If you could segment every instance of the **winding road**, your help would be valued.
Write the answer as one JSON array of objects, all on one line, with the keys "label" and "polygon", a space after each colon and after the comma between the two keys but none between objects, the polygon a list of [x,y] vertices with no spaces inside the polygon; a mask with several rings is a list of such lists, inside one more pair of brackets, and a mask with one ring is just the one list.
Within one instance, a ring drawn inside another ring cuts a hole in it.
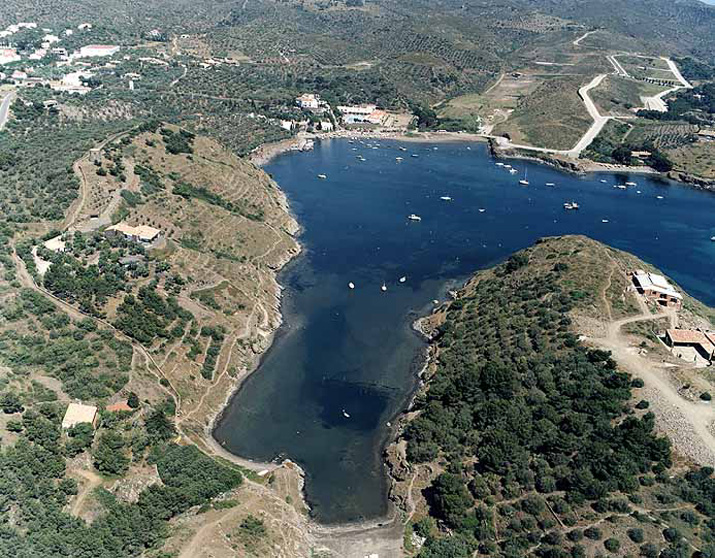
[{"label": "winding road", "polygon": [[9,110],[12,103],[16,95],[15,91],[11,91],[5,96],[0,105],[0,131],[3,129],[9,117]]},{"label": "winding road", "polygon": [[589,83],[579,89],[578,94],[583,101],[589,114],[594,121],[589,129],[572,149],[568,150],[559,150],[512,143],[505,138],[499,137],[495,138],[500,148],[513,148],[531,151],[555,154],[565,156],[571,158],[578,158],[582,151],[587,148],[590,144],[601,131],[605,125],[612,117],[608,116],[602,116],[599,112],[595,104],[589,96],[589,92],[593,89],[599,86],[608,74],[600,74],[592,79]]}]

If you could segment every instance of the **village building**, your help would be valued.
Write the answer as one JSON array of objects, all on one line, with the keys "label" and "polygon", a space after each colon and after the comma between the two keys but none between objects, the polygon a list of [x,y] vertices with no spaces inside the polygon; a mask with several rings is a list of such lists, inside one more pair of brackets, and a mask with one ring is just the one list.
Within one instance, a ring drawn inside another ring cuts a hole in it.
[{"label": "village building", "polygon": [[322,120],[324,121],[320,121],[319,126],[321,131],[326,132],[330,132],[334,130],[334,126],[332,122],[328,120]]},{"label": "village building", "polygon": [[300,108],[308,110],[317,110],[320,106],[320,99],[318,95],[306,93],[296,98],[296,103]]},{"label": "village building", "polygon": [[79,424],[88,423],[95,427],[97,419],[97,407],[78,403],[70,403],[62,421],[62,428],[67,429],[71,428]]},{"label": "village building", "polygon": [[145,243],[150,243],[157,239],[161,233],[162,230],[146,225],[133,226],[123,222],[107,228],[105,232],[106,236],[110,236],[122,235],[126,238],[133,241],[137,241]]},{"label": "village building", "polygon": [[[709,363],[715,362],[715,332],[705,332],[697,330],[675,329],[667,329],[665,335],[665,340],[666,344],[675,350],[686,348],[690,348],[695,350],[697,354]],[[683,356],[679,352],[678,356]]]},{"label": "village building", "polygon": [[127,400],[123,400],[107,406],[106,409],[109,412],[130,412],[134,410],[129,406]]},{"label": "village building", "polygon": [[13,63],[21,60],[20,56],[17,52],[15,48],[0,47],[0,65],[5,64]]},{"label": "village building", "polygon": [[682,296],[662,275],[646,272],[642,270],[637,270],[632,273],[632,280],[637,291],[649,300],[661,305],[669,307],[680,308],[682,304]]},{"label": "village building", "polygon": [[387,112],[378,108],[373,104],[366,105],[346,106],[338,106],[338,109],[342,115],[343,121],[346,125],[357,125],[355,124],[378,126],[384,124],[388,117]]},{"label": "village building", "polygon": [[111,56],[119,52],[120,47],[115,45],[86,45],[88,46],[81,47],[79,51],[75,53],[75,57],[79,58],[92,57],[102,57]]}]

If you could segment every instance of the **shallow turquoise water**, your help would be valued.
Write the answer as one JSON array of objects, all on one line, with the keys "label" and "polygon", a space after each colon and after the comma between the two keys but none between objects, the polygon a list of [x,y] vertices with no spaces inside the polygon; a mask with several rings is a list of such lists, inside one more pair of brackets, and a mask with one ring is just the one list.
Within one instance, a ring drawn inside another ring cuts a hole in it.
[{"label": "shallow turquoise water", "polygon": [[[380,516],[386,512],[387,483],[380,453],[389,433],[386,424],[403,410],[413,390],[424,344],[409,327],[414,318],[429,311],[433,299],[442,297],[449,282],[460,282],[479,268],[488,267],[543,236],[579,233],[631,252],[661,268],[695,297],[715,306],[715,241],[715,195],[671,183],[638,176],[600,174],[577,178],[540,165],[511,162],[520,172],[514,176],[494,164],[484,144],[449,143],[436,145],[392,142],[349,143],[345,140],[332,140],[318,144],[312,153],[283,155],[266,168],[283,188],[302,227],[303,254],[283,271],[279,281],[286,287],[283,307],[285,323],[258,370],[245,382],[217,426],[214,436],[237,455],[262,460],[288,455],[306,470],[306,491],[315,516],[322,522],[340,522]],[[581,206],[581,211],[565,212],[562,203],[575,199]],[[612,186],[632,179],[639,185],[624,192]],[[530,186],[517,185],[526,164]],[[420,223],[410,222],[406,217],[413,212],[423,217]],[[346,285],[351,281],[357,285],[353,292]]]}]

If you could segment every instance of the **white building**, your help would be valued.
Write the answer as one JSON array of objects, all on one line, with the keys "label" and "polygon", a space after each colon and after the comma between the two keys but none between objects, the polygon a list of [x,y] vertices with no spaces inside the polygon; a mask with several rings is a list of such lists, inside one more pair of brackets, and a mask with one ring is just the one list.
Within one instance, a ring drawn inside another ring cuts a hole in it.
[{"label": "white building", "polygon": [[17,52],[15,48],[0,47],[0,65],[20,61],[21,59]]},{"label": "white building", "polygon": [[334,127],[332,122],[328,120],[324,120],[320,122],[320,130],[325,132],[329,132],[334,130]]},{"label": "white building", "polygon": [[106,228],[106,233],[109,235],[122,234],[126,239],[148,243],[153,241],[161,234],[161,230],[147,225],[133,226],[123,222]]},{"label": "white building", "polygon": [[119,52],[120,47],[115,45],[88,45],[81,48],[76,54],[75,52],[75,57],[81,58],[88,57],[100,57],[111,56]]},{"label": "white building", "polygon": [[312,110],[318,109],[320,106],[320,99],[318,95],[306,93],[296,98],[296,102],[299,107],[303,109]]},{"label": "white building", "polygon": [[337,107],[340,112],[346,117],[351,116],[360,116],[365,117],[369,116],[372,112],[376,110],[376,105],[372,104],[368,104],[366,105],[342,106]]},{"label": "white building", "polygon": [[666,278],[658,274],[646,272],[642,270],[635,270],[632,275],[634,284],[637,290],[647,298],[663,306],[672,306],[678,308],[681,306],[683,297],[669,282]]},{"label": "white building", "polygon": [[68,429],[78,424],[87,423],[90,423],[94,428],[97,417],[97,407],[89,405],[85,405],[77,403],[70,403],[68,407],[62,422],[62,429]]}]

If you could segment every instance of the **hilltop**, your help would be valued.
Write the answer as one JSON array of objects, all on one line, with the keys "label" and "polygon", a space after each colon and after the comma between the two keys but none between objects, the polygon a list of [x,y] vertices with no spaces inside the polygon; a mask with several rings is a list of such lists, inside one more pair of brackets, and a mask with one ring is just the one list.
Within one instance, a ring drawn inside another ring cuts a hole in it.
[{"label": "hilltop", "polygon": [[711,549],[715,539],[712,529],[712,466],[715,462],[715,437],[708,428],[714,418],[711,405],[698,396],[714,389],[708,374],[675,356],[655,334],[669,327],[713,327],[713,311],[686,297],[682,310],[658,309],[630,288],[633,269],[655,270],[632,256],[583,237],[546,238],[494,268],[478,273],[446,305],[420,324],[433,338],[431,359],[412,411],[407,415],[401,440],[388,451],[395,481],[393,495],[408,516],[410,548],[422,547],[419,556],[468,556],[475,550],[494,556],[594,556],[605,550],[616,555],[689,556],[688,547]]}]

